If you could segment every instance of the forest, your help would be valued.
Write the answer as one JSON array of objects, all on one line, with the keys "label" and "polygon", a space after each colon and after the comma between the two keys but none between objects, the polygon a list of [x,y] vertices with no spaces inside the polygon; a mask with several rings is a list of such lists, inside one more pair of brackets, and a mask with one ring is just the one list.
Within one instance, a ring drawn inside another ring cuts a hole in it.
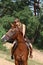
[{"label": "forest", "polygon": [[[40,9],[40,16],[34,16],[32,12],[29,7],[29,0],[17,0],[13,2],[14,1],[8,0],[1,0],[0,3],[0,49],[4,49],[2,47],[2,43],[1,38],[10,28],[11,27],[9,23],[13,23],[15,19],[15,18],[19,18],[22,24],[23,22],[26,26],[26,34],[28,38],[29,39],[30,39],[33,45],[34,46],[39,49],[43,49],[43,16],[41,7]],[[43,6],[42,5],[42,7],[43,7]]]}]

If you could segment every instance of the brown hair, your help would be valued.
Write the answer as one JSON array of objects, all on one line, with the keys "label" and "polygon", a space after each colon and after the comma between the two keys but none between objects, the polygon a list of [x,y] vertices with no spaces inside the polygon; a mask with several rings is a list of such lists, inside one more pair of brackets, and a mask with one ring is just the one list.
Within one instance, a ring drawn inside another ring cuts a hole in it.
[{"label": "brown hair", "polygon": [[16,24],[16,22],[20,22],[20,19],[16,18],[14,21]]}]

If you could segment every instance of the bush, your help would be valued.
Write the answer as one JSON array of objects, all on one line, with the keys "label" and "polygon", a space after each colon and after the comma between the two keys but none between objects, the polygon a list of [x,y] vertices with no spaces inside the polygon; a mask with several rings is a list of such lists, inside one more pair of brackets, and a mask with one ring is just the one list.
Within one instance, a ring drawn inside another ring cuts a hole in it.
[{"label": "bush", "polygon": [[10,22],[11,24],[14,20],[14,17],[13,16],[11,17],[7,15],[7,16],[2,17],[2,20],[1,18],[3,29],[4,27],[6,31],[7,30],[10,28]]},{"label": "bush", "polygon": [[33,38],[36,30],[38,28],[39,24],[39,22],[37,18],[33,16],[31,16],[28,20],[27,31],[28,32],[27,35],[29,38]]}]

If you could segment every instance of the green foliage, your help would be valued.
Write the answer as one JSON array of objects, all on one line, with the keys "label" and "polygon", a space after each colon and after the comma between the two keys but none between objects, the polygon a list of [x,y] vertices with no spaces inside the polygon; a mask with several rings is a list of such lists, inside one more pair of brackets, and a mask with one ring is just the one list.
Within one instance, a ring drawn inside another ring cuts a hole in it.
[{"label": "green foliage", "polygon": [[43,38],[43,31],[41,31],[40,34]]},{"label": "green foliage", "polygon": [[16,0],[16,2],[12,2],[11,0],[1,0],[2,3],[0,4],[2,5],[1,12],[1,16],[4,16],[5,14],[10,15],[12,15],[14,11],[18,11],[16,12],[23,10],[25,6],[26,6],[30,5],[28,4],[29,2],[30,1],[26,0],[21,1],[23,0],[19,1],[21,0]]},{"label": "green foliage", "polygon": [[32,17],[32,13],[29,8],[29,6],[28,8],[27,6],[23,8],[25,9],[18,12],[17,13],[16,11],[14,16],[19,18],[24,21],[25,20],[29,18],[31,15]]},{"label": "green foliage", "polygon": [[9,16],[5,16],[1,18],[1,22],[3,26],[3,29],[4,27],[7,31],[10,27],[10,23],[14,21],[14,17],[13,16],[11,17]]},{"label": "green foliage", "polygon": [[2,25],[0,23],[0,50],[1,50],[5,51],[6,49],[7,48],[3,47],[3,43],[1,42],[1,38],[6,32]]},{"label": "green foliage", "polygon": [[35,33],[35,31],[38,27],[39,26],[39,22],[37,18],[35,16],[31,16],[28,20],[27,31],[28,32],[27,35],[29,38],[33,38]]},{"label": "green foliage", "polygon": [[6,32],[2,25],[0,25],[0,39]]},{"label": "green foliage", "polygon": [[41,47],[43,48],[43,43],[42,45],[43,41],[42,43],[43,39],[43,15],[41,15],[39,19],[37,17],[33,16],[33,15],[30,9],[29,8],[29,1],[27,0],[23,0],[19,1],[21,0],[16,0],[16,2],[11,2],[11,0],[2,0],[2,2],[0,2],[0,8],[1,6],[0,11],[0,16],[1,14],[2,18],[0,18],[0,37],[1,39],[2,35],[6,33],[6,31],[8,31],[10,27],[9,21],[10,22],[14,22],[14,19],[18,17],[21,21],[22,24],[23,22],[26,26],[26,34],[28,37],[28,38],[32,39],[34,36],[35,32],[38,28],[40,24],[40,29],[38,30],[39,32],[39,37],[38,35],[35,41],[36,45],[36,46]]}]

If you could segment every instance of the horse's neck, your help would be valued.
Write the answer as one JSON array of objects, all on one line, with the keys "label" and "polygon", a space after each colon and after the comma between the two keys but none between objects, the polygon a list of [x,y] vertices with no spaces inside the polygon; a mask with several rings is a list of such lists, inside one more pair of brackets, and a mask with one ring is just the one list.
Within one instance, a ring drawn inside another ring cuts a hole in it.
[{"label": "horse's neck", "polygon": [[17,38],[17,40],[18,46],[20,51],[27,48],[26,44],[24,43],[26,43],[23,36],[20,34],[19,34]]},{"label": "horse's neck", "polygon": [[24,42],[24,38],[23,35],[20,34],[19,33],[17,37],[18,43],[23,43]]}]

